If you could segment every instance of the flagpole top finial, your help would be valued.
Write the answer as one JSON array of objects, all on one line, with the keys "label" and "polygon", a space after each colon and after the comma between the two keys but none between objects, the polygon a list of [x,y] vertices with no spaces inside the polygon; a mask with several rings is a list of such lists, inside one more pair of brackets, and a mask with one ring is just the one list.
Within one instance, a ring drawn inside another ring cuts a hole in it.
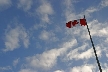
[{"label": "flagpole top finial", "polygon": [[84,18],[85,20],[85,16],[84,14]]}]

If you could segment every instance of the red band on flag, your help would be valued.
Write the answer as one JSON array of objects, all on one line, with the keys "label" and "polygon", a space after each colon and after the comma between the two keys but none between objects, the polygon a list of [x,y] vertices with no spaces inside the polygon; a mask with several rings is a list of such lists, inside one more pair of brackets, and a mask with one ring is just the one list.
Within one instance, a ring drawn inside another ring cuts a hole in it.
[{"label": "red band on flag", "polygon": [[80,19],[80,23],[82,27],[83,24],[84,26],[88,24],[86,24],[86,19]]},{"label": "red band on flag", "polygon": [[71,25],[72,21],[68,21],[70,22],[66,23],[66,26],[69,28],[71,28]]}]

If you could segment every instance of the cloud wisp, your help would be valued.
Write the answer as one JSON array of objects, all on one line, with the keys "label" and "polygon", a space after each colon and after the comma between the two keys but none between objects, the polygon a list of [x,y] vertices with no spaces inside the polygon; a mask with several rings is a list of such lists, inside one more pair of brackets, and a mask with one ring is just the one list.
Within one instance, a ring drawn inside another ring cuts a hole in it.
[{"label": "cloud wisp", "polygon": [[0,67],[0,71],[4,71],[3,72],[5,71],[12,70],[11,66],[8,66],[4,67]]},{"label": "cloud wisp", "polygon": [[8,28],[5,33],[5,49],[2,50],[5,51],[14,51],[12,50],[16,49],[20,47],[20,43],[18,42],[22,41],[24,45],[25,48],[28,48],[29,42],[29,36],[24,27],[22,26],[17,26],[14,28]]},{"label": "cloud wisp", "polygon": [[58,39],[53,32],[44,30],[40,33],[39,38],[42,40],[49,41],[52,42],[50,41],[54,42],[58,40]]},{"label": "cloud wisp", "polygon": [[16,67],[19,62],[20,59],[18,58],[19,59],[15,59],[13,62],[13,66]]},{"label": "cloud wisp", "polygon": [[[64,53],[69,49],[75,45],[76,45],[77,41],[74,39],[70,41],[63,44],[63,47],[56,49],[56,48],[46,51],[41,54],[37,54],[33,56],[26,57],[26,61],[28,62],[25,64],[29,67],[34,69],[38,68],[42,68],[44,70],[49,70],[50,69],[57,64],[57,60],[59,56],[63,55],[63,53]],[[65,45],[65,46],[64,47],[64,45]]]},{"label": "cloud wisp", "polygon": [[24,9],[22,10],[26,11],[30,10],[33,3],[32,0],[19,0],[19,2],[17,6],[19,8]]},{"label": "cloud wisp", "polygon": [[49,15],[51,15],[55,12],[54,11],[50,3],[47,1],[42,0],[41,3],[41,5],[36,9],[36,13],[38,13],[41,20],[46,23],[49,23],[50,21]]},{"label": "cloud wisp", "polygon": [[12,1],[10,0],[0,0],[0,11],[8,8],[12,5]]}]

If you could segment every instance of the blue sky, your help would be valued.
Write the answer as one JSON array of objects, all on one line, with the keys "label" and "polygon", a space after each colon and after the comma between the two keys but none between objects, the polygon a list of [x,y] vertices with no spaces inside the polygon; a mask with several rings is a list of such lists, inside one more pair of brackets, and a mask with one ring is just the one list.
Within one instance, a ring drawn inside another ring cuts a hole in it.
[{"label": "blue sky", "polygon": [[84,14],[85,15],[93,40],[95,47],[97,51],[97,55],[98,55],[103,72],[108,72],[108,48],[107,50],[108,44],[108,0],[0,0],[0,72],[99,72],[99,71],[95,58],[93,50],[88,33],[86,26],[76,26],[70,29],[66,27],[66,22],[77,19],[83,18]]}]

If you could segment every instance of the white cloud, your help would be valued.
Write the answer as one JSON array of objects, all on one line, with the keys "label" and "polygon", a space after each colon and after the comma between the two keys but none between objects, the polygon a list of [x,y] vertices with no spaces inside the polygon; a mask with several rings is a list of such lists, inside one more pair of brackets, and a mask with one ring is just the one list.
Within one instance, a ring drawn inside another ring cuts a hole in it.
[{"label": "white cloud", "polygon": [[84,59],[88,59],[92,57],[93,57],[93,52],[92,48],[87,50],[86,51],[81,53],[82,52],[78,52],[81,51],[85,50],[85,49],[87,46],[87,44],[85,44],[80,47],[72,50],[68,53],[67,54],[65,58],[64,59],[64,60],[68,60],[77,59],[75,60]]},{"label": "white cloud", "polygon": [[[94,57],[95,53],[94,55],[94,51],[93,48],[91,48],[89,49],[84,52],[83,52],[80,54],[78,56],[79,59],[88,59]],[[97,56],[100,57],[102,55],[100,46],[95,46]]]},{"label": "white cloud", "polygon": [[84,65],[80,66],[77,66],[70,69],[70,72],[93,72],[95,67],[96,66],[90,65]]},{"label": "white cloud", "polygon": [[[108,51],[107,47],[105,47],[103,46],[104,49],[103,49],[105,53],[107,58],[108,58]],[[106,44],[108,44],[107,42]]]},{"label": "white cloud", "polygon": [[[89,7],[91,8],[88,8],[79,14],[76,14],[74,11],[70,10],[72,8],[66,10],[65,15],[66,21],[75,20],[76,19],[83,18],[83,14],[84,15],[88,18],[90,18],[92,13],[93,13],[99,10],[100,9],[93,7]],[[66,11],[68,10],[69,12]]]},{"label": "white cloud", "polygon": [[106,38],[105,42],[108,43],[108,38]]},{"label": "white cloud", "polygon": [[20,31],[20,39],[22,39],[23,43],[24,44],[25,48],[28,48],[29,42],[29,35],[24,27],[22,27],[22,31]]},{"label": "white cloud", "polygon": [[53,41],[57,41],[58,39],[59,38],[55,37],[55,34],[53,32],[44,30],[40,33],[39,38],[43,40]]},{"label": "white cloud", "polygon": [[49,15],[52,15],[53,13],[54,12],[50,3],[46,1],[42,0],[41,3],[42,3],[36,10],[36,11],[39,15],[41,20],[44,22],[49,23],[50,22]]},{"label": "white cloud", "polygon": [[62,70],[55,70],[57,71],[53,71],[56,72],[65,72]]},{"label": "white cloud", "polygon": [[24,9],[22,10],[26,11],[30,10],[33,2],[31,1],[33,0],[19,0],[18,7],[19,8]]},{"label": "white cloud", "polygon": [[71,0],[64,0],[64,4],[66,8],[64,10],[65,13],[62,15],[65,15],[66,21],[68,21],[76,19],[76,16],[74,12],[74,8],[73,4]]},{"label": "white cloud", "polygon": [[11,0],[0,0],[0,10],[6,9],[6,8],[10,7],[12,3]]},{"label": "white cloud", "polygon": [[19,59],[20,58],[16,59],[13,61],[13,65],[14,67],[18,64],[19,60]]},{"label": "white cloud", "polygon": [[[77,43],[75,39],[70,41],[69,42],[67,43],[62,44],[66,46],[64,48],[64,46],[58,49],[54,48],[56,49],[53,49],[46,51],[41,54],[37,54],[33,56],[29,57],[26,58],[26,59],[28,63],[27,62],[28,66],[29,66],[33,68],[37,68],[48,69],[52,68],[55,64],[56,66],[57,58],[57,57],[65,53],[67,50],[75,45],[77,44],[75,43]],[[71,44],[68,46],[68,43]]]},{"label": "white cloud", "polygon": [[9,30],[11,31],[6,34],[6,39],[5,43],[6,49],[3,50],[6,51],[11,50],[11,51],[18,47],[19,47],[19,38],[18,37],[19,35],[18,30],[19,32],[18,28],[14,28],[16,29]]},{"label": "white cloud", "polygon": [[91,58],[93,55],[93,50],[92,49],[88,49],[88,50],[80,54],[78,54],[78,58],[81,59],[85,59],[83,58],[87,59]]},{"label": "white cloud", "polygon": [[71,39],[68,41],[63,43],[63,45],[61,45],[61,47],[66,48],[73,48],[71,47],[77,44],[77,40],[75,39]]},{"label": "white cloud", "polygon": [[106,37],[108,36],[108,32],[107,34],[108,30],[108,29],[107,25],[106,27],[107,23],[99,23],[98,20],[94,20],[92,21],[88,24],[91,32],[92,37],[93,36]]},{"label": "white cloud", "polygon": [[108,0],[102,0],[101,2],[101,6],[104,7],[108,6]]},{"label": "white cloud", "polygon": [[7,67],[0,67],[0,71],[4,71],[11,70],[13,69],[9,66],[5,66]]},{"label": "white cloud", "polygon": [[39,55],[36,55],[31,57],[27,57],[27,61],[28,61],[30,66],[37,68],[35,67],[37,67],[41,68],[40,67],[44,69],[48,69],[55,65],[57,60],[57,58],[60,54],[61,51],[56,49],[51,49],[53,50],[50,50]]},{"label": "white cloud", "polygon": [[0,6],[10,5],[11,4],[11,0],[0,0]]},{"label": "white cloud", "polygon": [[66,8],[64,10],[64,15],[66,19],[66,22],[69,21],[81,18],[83,18],[83,14],[84,15],[88,18],[91,17],[91,14],[100,10],[101,8],[96,7],[92,6],[91,6],[83,11],[79,13],[76,13],[75,10],[76,10],[74,6],[74,2],[75,4],[74,0],[64,0],[64,3]]},{"label": "white cloud", "polygon": [[2,50],[5,51],[12,51],[17,48],[19,48],[20,45],[19,42],[22,41],[26,49],[28,47],[29,43],[29,36],[26,31],[24,27],[22,26],[18,26],[12,29],[11,27],[10,29],[8,28],[5,34],[5,44],[6,48]]},{"label": "white cloud", "polygon": [[99,9],[95,7],[91,7],[87,9],[83,12],[85,13],[80,14],[80,16],[83,15],[87,16],[85,17],[90,17],[90,13],[91,14],[99,10]]},{"label": "white cloud", "polygon": [[44,32],[43,30],[39,36],[40,39],[44,40],[48,40],[50,36],[50,33],[44,30]]},{"label": "white cloud", "polygon": [[78,18],[83,18],[83,14],[84,15],[88,18],[90,18],[94,12],[95,13],[101,11],[102,9],[103,8],[108,6],[108,0],[101,0],[100,3],[97,4],[97,6],[90,6],[86,9],[82,11],[79,13],[80,12],[77,13],[75,12],[76,10],[74,6],[74,2],[75,4],[74,0],[64,0],[64,3],[66,8],[64,10],[63,15],[65,16],[66,20],[66,22],[71,20],[80,19]]},{"label": "white cloud", "polygon": [[[88,44],[86,43],[86,44],[84,44],[80,47],[73,49],[70,52],[66,53],[66,57],[64,57],[64,60],[73,60],[74,58],[75,60],[80,60],[80,59],[90,59],[90,58],[93,58],[95,56],[94,51],[92,47],[90,49],[87,49]],[[99,58],[102,54],[101,52],[103,51],[101,49],[99,45],[95,46],[96,52]],[[87,49],[87,50],[86,49]]]},{"label": "white cloud", "polygon": [[106,63],[102,64],[105,66],[102,68],[102,72],[108,72],[108,64]]},{"label": "white cloud", "polygon": [[18,72],[38,72],[36,70],[26,69],[22,69]]},{"label": "white cloud", "polygon": [[89,19],[90,15],[91,14],[94,12],[95,12],[99,10],[97,7],[93,7],[93,6],[86,9],[84,11],[77,14],[75,11],[74,4],[75,3],[74,0],[64,0],[64,3],[66,8],[64,10],[64,14],[66,19],[66,23],[68,21],[70,21],[81,18],[82,17],[83,19],[83,15],[87,16]]}]

